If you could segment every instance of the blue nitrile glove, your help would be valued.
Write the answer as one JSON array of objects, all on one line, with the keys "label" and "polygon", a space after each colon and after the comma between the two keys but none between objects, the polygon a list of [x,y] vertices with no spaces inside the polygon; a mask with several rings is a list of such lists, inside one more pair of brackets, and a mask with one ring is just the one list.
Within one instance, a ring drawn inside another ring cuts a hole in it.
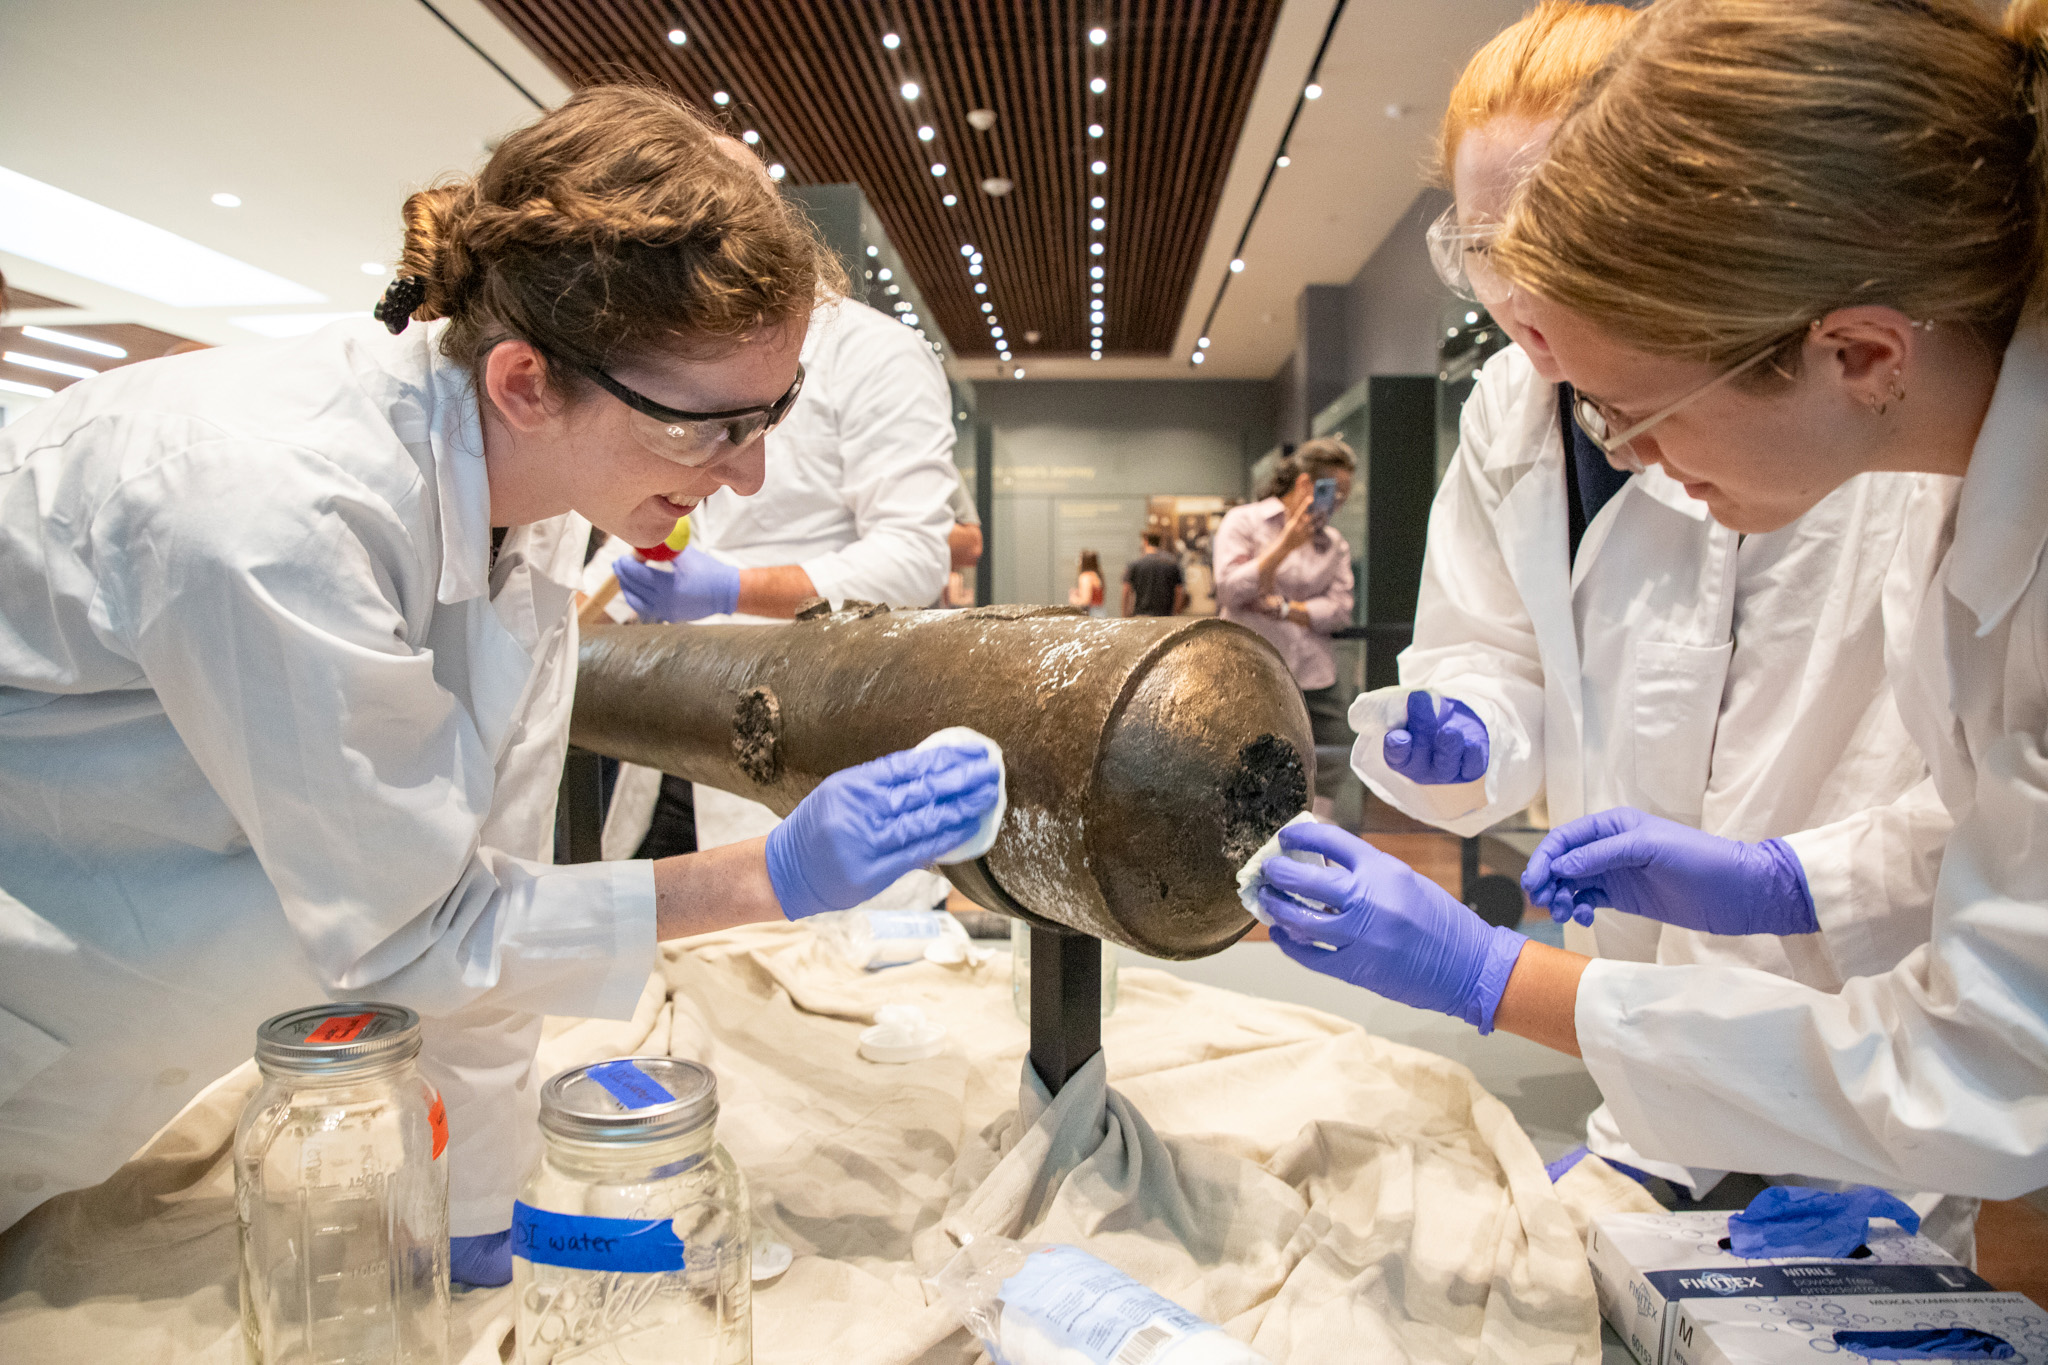
[{"label": "blue nitrile glove", "polygon": [[507,1229],[497,1233],[451,1238],[451,1281],[479,1287],[496,1287],[509,1283],[512,1277],[511,1230]]},{"label": "blue nitrile glove", "polygon": [[1624,806],[1574,820],[1551,831],[1538,845],[1520,880],[1531,901],[1548,909],[1554,921],[1592,922],[1594,907],[1604,906],[1689,929],[1721,935],[1814,933],[1819,929],[1815,908],[1798,856],[1780,838],[1751,843],[1713,835]]},{"label": "blue nitrile glove", "polygon": [[1917,1232],[1921,1220],[1912,1208],[1887,1191],[1866,1185],[1839,1192],[1796,1186],[1770,1186],[1757,1195],[1743,1211],[1728,1218],[1730,1248],[1735,1255],[1748,1259],[1803,1256],[1845,1258],[1868,1239],[1868,1222],[1871,1216],[1890,1218],[1908,1233]]},{"label": "blue nitrile glove", "polygon": [[1876,1361],[1983,1361],[2012,1360],[2018,1353],[2008,1341],[1980,1329],[1967,1327],[1923,1328],[1897,1330],[1837,1329],[1832,1333],[1835,1345],[1859,1357]]},{"label": "blue nitrile glove", "polygon": [[612,565],[624,598],[643,622],[677,622],[737,611],[741,570],[695,547],[687,547],[664,568],[642,561],[629,554],[620,556]]},{"label": "blue nitrile glove", "polygon": [[767,838],[766,858],[772,886],[786,916],[793,920],[824,912],[849,908],[879,893],[907,872],[921,868],[965,842],[997,799],[999,768],[983,750],[948,746],[896,753],[828,776]]},{"label": "blue nitrile glove", "polygon": [[[1295,962],[1409,1005],[1454,1015],[1488,1033],[1505,986],[1526,938],[1519,933],[1491,925],[1406,865],[1334,825],[1305,824],[1283,828],[1278,838],[1283,851],[1302,849],[1324,856],[1337,866],[1317,866],[1279,857],[1266,862],[1261,903],[1273,920],[1271,939]],[[1311,911],[1290,897],[1328,905],[1335,913]]]},{"label": "blue nitrile glove", "polygon": [[1410,691],[1407,700],[1407,727],[1388,731],[1383,738],[1383,759],[1391,770],[1419,784],[1442,785],[1476,780],[1486,772],[1490,754],[1490,741],[1485,725],[1465,703],[1447,697],[1438,703],[1427,691]]}]

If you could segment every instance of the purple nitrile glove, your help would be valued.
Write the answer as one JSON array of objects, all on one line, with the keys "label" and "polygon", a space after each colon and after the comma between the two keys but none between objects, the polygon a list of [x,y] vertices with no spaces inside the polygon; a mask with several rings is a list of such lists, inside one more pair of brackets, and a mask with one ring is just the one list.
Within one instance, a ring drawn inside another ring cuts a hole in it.
[{"label": "purple nitrile glove", "polygon": [[1814,933],[1819,929],[1815,907],[1798,856],[1779,838],[1753,843],[1719,837],[1626,806],[1579,818],[1553,830],[1539,843],[1520,880],[1525,892],[1558,922],[1572,918],[1589,925],[1595,907],[1604,906],[1685,928],[1721,935]]},{"label": "purple nitrile glove", "polygon": [[624,598],[644,623],[691,621],[714,614],[729,614],[738,610],[741,570],[695,547],[687,547],[665,567],[643,562],[629,554],[620,556],[612,565]]},{"label": "purple nitrile glove", "polygon": [[509,1283],[512,1277],[511,1231],[507,1230],[495,1233],[451,1238],[451,1281],[479,1287],[496,1287]]},{"label": "purple nitrile glove", "polygon": [[766,854],[770,881],[785,915],[791,920],[851,907],[881,892],[905,873],[921,868],[967,841],[998,798],[1000,767],[982,750],[947,746],[895,753],[829,776],[768,836]]},{"label": "purple nitrile glove", "polygon": [[[1279,857],[1266,862],[1261,904],[1273,920],[1272,939],[1296,963],[1407,1004],[1456,1016],[1487,1033],[1525,939],[1520,933],[1491,925],[1404,864],[1334,825],[1305,824],[1282,829],[1279,839],[1283,852],[1304,849],[1327,858],[1336,866],[1317,866]],[[1331,906],[1329,915],[1305,908],[1294,897]]]},{"label": "purple nitrile glove", "polygon": [[1472,781],[1484,776],[1489,762],[1490,740],[1484,723],[1465,703],[1447,697],[1438,703],[1429,692],[1411,690],[1407,699],[1407,727],[1388,731],[1383,738],[1383,757],[1389,769],[1419,784],[1440,785]]}]

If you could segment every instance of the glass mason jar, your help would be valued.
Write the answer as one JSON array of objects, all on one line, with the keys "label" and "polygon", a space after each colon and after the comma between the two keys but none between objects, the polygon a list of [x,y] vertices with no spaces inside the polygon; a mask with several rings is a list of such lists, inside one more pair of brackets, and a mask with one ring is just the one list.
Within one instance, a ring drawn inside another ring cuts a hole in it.
[{"label": "glass mason jar", "polygon": [[750,1222],[744,1180],[714,1136],[718,1090],[713,1072],[696,1062],[668,1057],[637,1057],[572,1069],[549,1080],[541,1094],[542,1157],[514,1207],[513,1248],[520,1362],[527,1365],[573,1360],[583,1365],[751,1365]]},{"label": "glass mason jar", "polygon": [[260,1365],[444,1364],[447,1354],[449,1247],[445,1109],[415,1064],[421,1045],[418,1016],[402,1007],[365,1001],[302,1008],[273,1017],[259,1028],[255,1056],[264,1082],[242,1111],[235,1139],[236,1200],[241,1242],[241,1309],[249,1358]]}]

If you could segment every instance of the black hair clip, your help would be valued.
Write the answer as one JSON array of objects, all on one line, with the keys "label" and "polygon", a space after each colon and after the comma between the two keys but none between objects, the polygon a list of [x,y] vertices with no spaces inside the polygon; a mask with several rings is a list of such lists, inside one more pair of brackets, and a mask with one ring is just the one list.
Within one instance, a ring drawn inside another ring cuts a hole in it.
[{"label": "black hair clip", "polygon": [[374,319],[384,324],[393,335],[403,332],[409,323],[412,315],[424,302],[426,291],[425,278],[414,274],[395,277],[371,312]]}]

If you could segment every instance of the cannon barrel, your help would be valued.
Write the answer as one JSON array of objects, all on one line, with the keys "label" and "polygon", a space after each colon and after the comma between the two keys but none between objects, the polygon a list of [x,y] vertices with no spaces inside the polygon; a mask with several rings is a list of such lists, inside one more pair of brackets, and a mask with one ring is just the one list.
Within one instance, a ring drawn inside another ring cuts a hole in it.
[{"label": "cannon barrel", "polygon": [[1060,608],[993,607],[962,611],[893,612],[853,604],[835,614],[816,604],[791,625],[600,626],[584,633],[571,736],[581,747],[740,794],[785,815],[828,774],[913,745],[944,725],[967,725],[997,740],[1007,757],[1009,810],[993,848],[980,860],[943,869],[963,894],[990,910],[1111,940],[1152,955],[1186,960],[1220,951],[1252,926],[1236,896],[1235,874],[1245,859],[1309,802],[1315,752],[1305,705],[1284,661],[1264,640],[1239,626],[1208,618],[1096,619]]}]

